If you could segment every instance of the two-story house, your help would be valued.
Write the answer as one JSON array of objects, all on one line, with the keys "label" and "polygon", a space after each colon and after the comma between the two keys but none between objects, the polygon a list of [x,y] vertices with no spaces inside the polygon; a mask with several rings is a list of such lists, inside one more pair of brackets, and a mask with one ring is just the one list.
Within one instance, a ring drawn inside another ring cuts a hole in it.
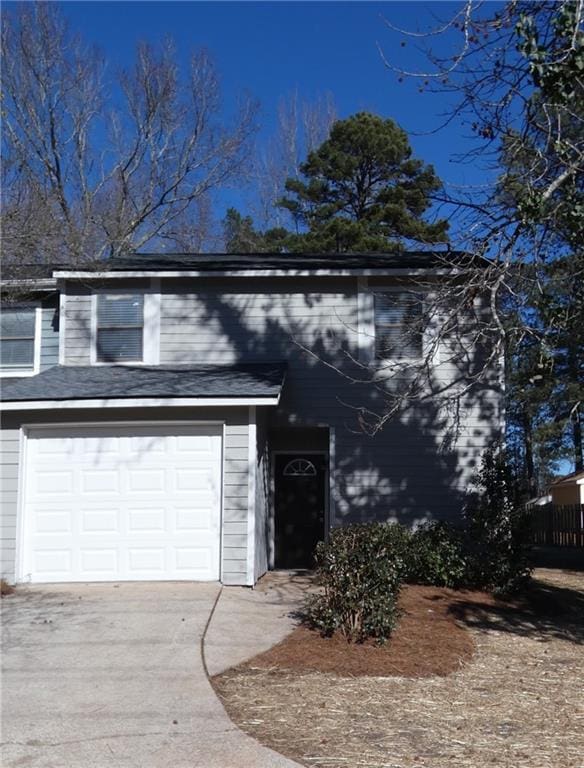
[{"label": "two-story house", "polygon": [[[427,398],[393,418],[374,436],[359,428],[359,412],[383,410],[381,392],[361,375],[342,375],[357,364],[370,368],[383,361],[385,339],[395,339],[420,317],[407,284],[422,275],[439,283],[445,267],[430,252],[381,256],[137,256],[107,261],[98,269],[49,268],[16,285],[27,289],[26,301],[3,303],[1,328],[3,424],[2,429],[2,574],[10,580],[40,582],[187,579],[251,585],[269,568],[309,568],[315,544],[331,526],[357,521],[396,520],[412,525],[428,519],[452,519],[459,515],[467,485],[485,447],[502,433],[501,371],[480,398],[471,388],[454,437],[444,440],[449,424]],[[431,339],[424,327],[401,348],[404,355],[421,358]],[[448,380],[451,360],[438,349],[433,359],[436,377]]]}]

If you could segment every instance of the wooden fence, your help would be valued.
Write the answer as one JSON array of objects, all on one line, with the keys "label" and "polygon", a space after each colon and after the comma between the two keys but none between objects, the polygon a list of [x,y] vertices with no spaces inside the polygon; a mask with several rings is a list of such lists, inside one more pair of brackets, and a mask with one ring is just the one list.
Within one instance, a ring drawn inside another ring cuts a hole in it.
[{"label": "wooden fence", "polygon": [[531,506],[529,509],[532,519],[533,544],[543,546],[584,547],[584,505],[557,506],[550,503],[542,506]]}]

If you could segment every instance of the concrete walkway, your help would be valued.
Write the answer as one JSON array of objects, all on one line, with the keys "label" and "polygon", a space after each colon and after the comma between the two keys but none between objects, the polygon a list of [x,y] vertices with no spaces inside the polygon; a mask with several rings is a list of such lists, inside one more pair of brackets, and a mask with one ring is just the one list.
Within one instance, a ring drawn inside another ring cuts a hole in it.
[{"label": "concrete walkway", "polygon": [[297,625],[296,614],[310,586],[310,580],[303,573],[279,571],[266,574],[254,589],[239,587],[223,588],[205,636],[204,655],[210,677],[224,671],[265,651],[282,640]]},{"label": "concrete walkway", "polygon": [[[293,768],[294,763],[258,744],[231,723],[205,676],[201,653],[201,638],[219,591],[219,585],[176,583],[118,584],[20,587],[17,593],[2,600],[2,768],[273,768]],[[239,590],[241,601],[224,589],[225,600],[221,601],[216,625],[212,626],[210,660],[215,671],[237,658],[233,649],[218,653],[223,611],[234,601],[247,625],[264,621],[247,603],[251,591]],[[235,635],[247,652],[254,651],[240,628]]]}]

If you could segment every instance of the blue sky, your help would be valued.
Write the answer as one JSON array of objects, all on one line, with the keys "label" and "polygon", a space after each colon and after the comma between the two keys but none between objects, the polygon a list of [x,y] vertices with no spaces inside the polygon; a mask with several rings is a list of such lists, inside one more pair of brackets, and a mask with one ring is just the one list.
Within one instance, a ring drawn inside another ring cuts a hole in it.
[{"label": "blue sky", "polygon": [[[405,81],[402,85],[384,66],[377,48],[377,43],[400,65],[411,67],[420,62],[411,42],[401,48],[402,37],[390,31],[383,23],[383,15],[398,26],[412,30],[426,29],[460,8],[460,3],[444,2],[257,2],[66,2],[61,5],[72,25],[86,40],[99,44],[113,69],[131,63],[134,47],[139,40],[158,41],[169,35],[175,39],[180,57],[187,57],[190,48],[204,46],[211,52],[218,65],[227,105],[232,102],[241,90],[247,89],[261,101],[261,131],[259,141],[272,130],[279,98],[297,89],[301,98],[309,99],[326,92],[333,93],[341,118],[361,110],[368,110],[394,119],[408,131],[416,154],[434,165],[445,184],[478,184],[485,180],[485,172],[476,166],[453,162],[457,153],[469,146],[469,129],[457,122],[438,134],[423,135],[441,123],[440,115],[449,107],[443,96],[418,93],[418,83]],[[433,38],[442,53],[456,41],[451,38]]]}]

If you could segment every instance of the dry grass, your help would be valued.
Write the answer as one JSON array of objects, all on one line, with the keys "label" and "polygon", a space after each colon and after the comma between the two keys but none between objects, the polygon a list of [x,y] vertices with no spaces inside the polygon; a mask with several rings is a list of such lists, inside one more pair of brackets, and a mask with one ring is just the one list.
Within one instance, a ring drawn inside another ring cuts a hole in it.
[{"label": "dry grass", "polygon": [[215,682],[231,716],[241,728],[265,744],[307,766],[325,766],[329,768],[480,768],[491,766],[506,768],[582,768],[584,750],[584,576],[580,573],[540,571],[535,590],[522,605],[487,605],[470,601],[457,607],[457,615],[472,634],[477,647],[472,661],[448,677],[413,678],[401,677],[342,677],[332,674],[247,667],[224,674]]}]

